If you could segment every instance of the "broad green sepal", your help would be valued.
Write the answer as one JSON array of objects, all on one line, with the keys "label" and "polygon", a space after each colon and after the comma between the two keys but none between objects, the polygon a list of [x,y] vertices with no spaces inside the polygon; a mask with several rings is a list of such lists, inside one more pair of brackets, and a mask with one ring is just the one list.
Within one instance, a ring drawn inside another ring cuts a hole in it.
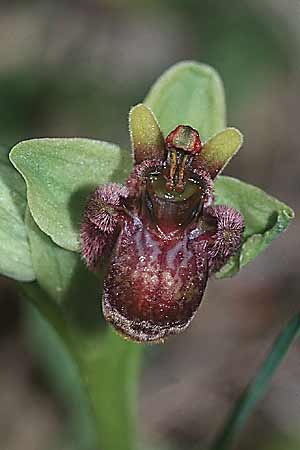
[{"label": "broad green sepal", "polygon": [[23,179],[14,169],[11,165],[5,151],[0,149],[0,274],[10,277],[19,281],[33,281],[35,276],[32,264],[31,257],[24,220],[26,205],[26,186]]},{"label": "broad green sepal", "polygon": [[236,179],[222,176],[217,179],[215,184],[216,204],[223,204],[235,208],[242,213],[245,221],[244,241],[239,253],[232,258],[217,274],[217,278],[223,278],[234,275],[239,269],[249,263],[255,258],[282,232],[286,229],[290,222],[294,217],[294,213],[292,209],[283,203],[256,187]]},{"label": "broad green sepal", "polygon": [[129,128],[133,155],[135,163],[138,164],[147,159],[164,159],[165,149],[164,138],[154,115],[150,109],[145,104],[138,104],[131,109],[129,116]]},{"label": "broad green sepal", "polygon": [[230,127],[218,133],[207,141],[203,146],[201,152],[193,159],[193,167],[204,167],[209,172],[213,179],[219,174],[220,174],[231,159],[238,151],[242,145],[243,141],[243,136],[240,131],[234,128]]},{"label": "broad green sepal", "polygon": [[14,147],[10,154],[11,161],[16,168],[23,176],[27,185],[28,204],[32,215],[38,226],[60,246],[71,251],[80,251],[79,231],[84,206],[88,196],[97,185],[105,184],[112,181],[117,182],[123,182],[127,177],[131,169],[132,162],[130,153],[121,149],[116,145],[105,142],[80,138],[36,139],[21,142]]},{"label": "broad green sepal", "polygon": [[240,256],[240,267],[243,267],[257,257],[278,235],[286,229],[289,223],[294,217],[293,211],[289,209],[285,209],[279,210],[275,221],[273,226],[262,234],[255,234],[248,238],[244,244]]},{"label": "broad green sepal", "polygon": [[186,61],[174,65],[161,76],[152,87],[145,100],[145,104],[150,107],[154,113],[165,136],[180,124],[185,125],[189,125],[194,128],[199,132],[201,140],[205,141],[209,138],[225,128],[226,124],[225,117],[225,102],[223,84],[218,74],[214,69],[207,65],[191,61]]}]

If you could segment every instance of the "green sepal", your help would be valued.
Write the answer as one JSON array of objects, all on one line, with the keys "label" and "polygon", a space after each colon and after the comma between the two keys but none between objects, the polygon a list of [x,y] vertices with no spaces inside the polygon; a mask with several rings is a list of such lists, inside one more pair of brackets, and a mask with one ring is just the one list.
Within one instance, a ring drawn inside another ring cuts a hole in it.
[{"label": "green sepal", "polygon": [[21,142],[14,147],[10,154],[11,161],[16,168],[23,176],[27,185],[28,204],[33,218],[43,232],[50,236],[55,243],[68,250],[75,251],[80,251],[79,232],[84,206],[90,193],[94,190],[96,186],[112,182],[122,182],[127,178],[132,166],[132,160],[129,152],[122,150],[116,145],[101,141],[79,138],[74,138],[46,139],[35,139]]},{"label": "green sepal", "polygon": [[282,202],[269,195],[260,189],[234,178],[221,176],[216,180],[215,184],[216,204],[223,204],[234,208],[241,212],[245,221],[245,228],[242,247],[217,274],[217,278],[223,278],[234,275],[242,267],[249,263],[255,258],[281,233],[286,229],[290,222],[294,217],[294,213],[292,209]]},{"label": "green sepal", "polygon": [[226,117],[225,102],[223,84],[217,72],[210,66],[192,61],[184,61],[173,66],[164,73],[158,79],[150,90],[145,100],[145,104],[152,110],[158,121],[164,136],[166,136],[179,125],[188,125],[197,130],[203,142],[225,128],[226,124],[225,115]]}]

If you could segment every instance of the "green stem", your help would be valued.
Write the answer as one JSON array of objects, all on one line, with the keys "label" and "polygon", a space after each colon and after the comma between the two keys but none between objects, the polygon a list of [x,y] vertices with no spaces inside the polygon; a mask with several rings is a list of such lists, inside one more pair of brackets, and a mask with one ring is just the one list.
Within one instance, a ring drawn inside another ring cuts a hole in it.
[{"label": "green stem", "polygon": [[134,450],[136,446],[136,409],[137,389],[139,373],[141,346],[129,342],[120,337],[109,327],[105,336],[96,342],[92,340],[81,349],[78,361],[82,381],[86,389],[90,402],[95,422],[97,437],[97,450]]},{"label": "green stem", "polygon": [[267,390],[272,377],[288,351],[290,346],[300,331],[300,320],[299,313],[292,318],[277,337],[270,351],[254,379],[245,390],[236,404],[224,428],[212,446],[212,450],[230,450],[234,448],[236,438],[243,428],[247,420],[253,411],[258,401],[260,400]]},{"label": "green stem", "polygon": [[18,286],[21,293],[37,310],[43,318],[52,325],[56,332],[67,347],[73,354],[73,337],[70,328],[66,319],[63,315],[61,310],[46,294],[35,281],[30,283],[18,283]]}]

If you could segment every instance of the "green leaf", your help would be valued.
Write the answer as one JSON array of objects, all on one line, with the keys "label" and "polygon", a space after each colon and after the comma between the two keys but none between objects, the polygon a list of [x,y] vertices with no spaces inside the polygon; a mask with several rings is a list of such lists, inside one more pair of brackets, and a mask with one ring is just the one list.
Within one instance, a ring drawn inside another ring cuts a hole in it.
[{"label": "green leaf", "polygon": [[216,204],[222,204],[233,207],[240,211],[244,215],[245,223],[244,242],[238,255],[234,256],[217,274],[217,278],[223,278],[234,275],[239,269],[249,263],[265,249],[279,234],[285,230],[294,216],[293,210],[283,203],[256,187],[248,184],[237,179],[222,176],[218,178],[215,184]]},{"label": "green leaf", "polygon": [[9,161],[6,152],[0,149],[0,273],[6,276],[22,281],[31,281],[35,279],[27,237],[24,219],[26,204],[26,186],[21,176],[14,170]]},{"label": "green leaf", "polygon": [[20,142],[11,150],[10,157],[12,163],[23,176],[27,185],[28,204],[32,215],[39,227],[59,245],[67,250],[79,251],[79,231],[84,205],[89,194],[97,185],[106,183],[110,181],[121,182],[127,177],[131,167],[131,157],[129,153],[121,150],[118,146],[104,142],[78,138],[66,138],[64,139],[37,139]]},{"label": "green leaf", "polygon": [[159,78],[151,89],[145,100],[145,104],[151,108],[154,113],[165,136],[180,124],[185,125],[189,125],[198,130],[202,141],[206,141],[207,139],[225,128],[225,103],[223,85],[219,76],[215,70],[207,65],[187,61],[175,65],[168,70]]},{"label": "green leaf", "polygon": [[272,378],[294,340],[300,332],[300,319],[298,313],[289,322],[275,340],[274,344],[254,379],[245,390],[236,404],[225,426],[212,447],[213,450],[230,450],[235,448],[235,440],[241,431],[250,415],[253,411],[258,401],[260,400],[267,390]]},{"label": "green leaf", "polygon": [[143,104],[138,104],[131,109],[129,116],[129,129],[133,153],[135,162],[138,164],[147,159],[153,159],[164,158],[165,150],[164,138],[156,119],[151,110]]}]

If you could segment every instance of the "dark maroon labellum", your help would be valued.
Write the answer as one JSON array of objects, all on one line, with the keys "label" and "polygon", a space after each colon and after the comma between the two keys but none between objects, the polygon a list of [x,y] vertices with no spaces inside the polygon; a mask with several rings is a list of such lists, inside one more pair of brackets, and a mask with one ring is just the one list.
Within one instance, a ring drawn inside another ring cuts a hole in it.
[{"label": "dark maroon labellum", "polygon": [[209,275],[222,267],[240,246],[244,226],[242,216],[236,210],[223,206],[213,206],[213,182],[209,173],[204,166],[195,167],[194,156],[201,152],[202,145],[197,131],[188,126],[179,125],[165,140],[165,154],[163,159],[145,159],[136,165],[125,186],[114,184],[98,187],[88,201],[81,230],[82,253],[90,270],[98,270],[100,257],[105,255],[110,259],[104,285],[103,306],[104,317],[124,336],[139,342],[159,342],[170,335],[179,333],[189,325],[200,304]]}]

